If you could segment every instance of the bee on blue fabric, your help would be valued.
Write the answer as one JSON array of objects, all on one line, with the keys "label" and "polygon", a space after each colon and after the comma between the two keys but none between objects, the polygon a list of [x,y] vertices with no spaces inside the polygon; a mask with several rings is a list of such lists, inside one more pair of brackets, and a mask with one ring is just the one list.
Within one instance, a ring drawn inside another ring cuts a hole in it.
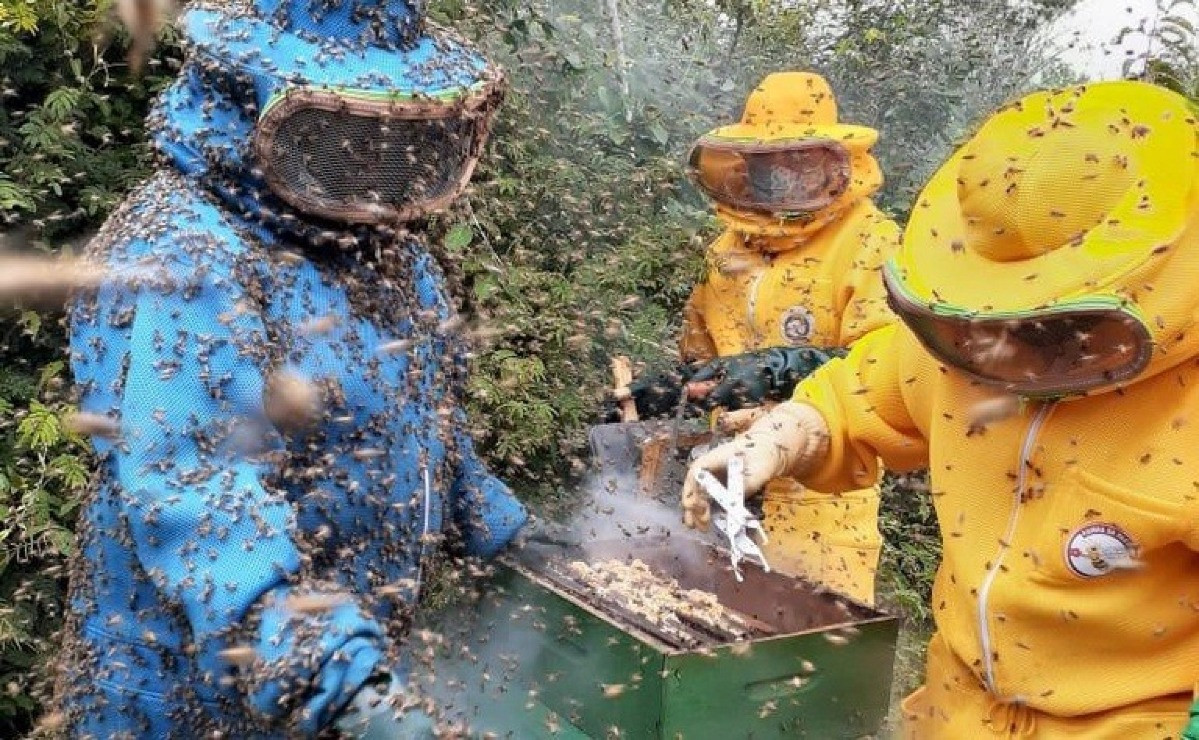
[{"label": "bee on blue fabric", "polygon": [[503,93],[503,74],[453,33],[427,25],[421,3],[392,0],[236,0],[194,4],[181,19],[190,47],[179,78],[162,96],[148,121],[162,159],[158,172],[127,199],[89,247],[88,259],[106,275],[75,302],[71,312],[71,360],[81,400],[74,428],[92,437],[100,465],[82,520],[54,718],[64,734],[79,738],[312,737],[336,730],[357,738],[431,734],[436,719],[409,680],[406,628],[431,555],[449,541],[462,556],[494,556],[527,521],[524,507],[477,459],[461,406],[466,342],[423,220],[453,203],[470,179]]}]

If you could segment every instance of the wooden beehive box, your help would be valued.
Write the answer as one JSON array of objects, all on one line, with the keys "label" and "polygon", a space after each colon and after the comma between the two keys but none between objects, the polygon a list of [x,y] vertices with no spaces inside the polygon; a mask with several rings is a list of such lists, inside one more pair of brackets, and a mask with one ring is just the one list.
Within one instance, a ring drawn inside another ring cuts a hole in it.
[{"label": "wooden beehive box", "polygon": [[436,666],[441,704],[452,716],[467,720],[477,732],[515,738],[539,737],[693,739],[804,737],[826,740],[866,737],[878,729],[887,713],[898,619],[785,576],[744,564],[745,582],[737,582],[727,565],[727,554],[700,540],[672,544],[628,538],[587,547],[589,559],[636,558],[685,587],[715,593],[721,603],[771,626],[774,634],[744,641],[681,647],[594,602],[562,576],[561,562],[576,555],[529,550],[498,564],[485,597],[442,618],[449,640]]}]

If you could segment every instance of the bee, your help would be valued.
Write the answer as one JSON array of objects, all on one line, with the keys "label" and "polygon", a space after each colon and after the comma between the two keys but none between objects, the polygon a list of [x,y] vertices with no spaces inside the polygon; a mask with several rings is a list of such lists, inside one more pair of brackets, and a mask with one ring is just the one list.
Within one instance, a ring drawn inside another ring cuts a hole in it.
[{"label": "bee", "polygon": [[77,412],[67,416],[64,420],[64,425],[68,430],[78,434],[98,437],[110,440],[118,439],[121,434],[120,420],[105,415],[82,412]]},{"label": "bee", "polygon": [[244,645],[240,645],[222,650],[218,654],[222,659],[234,665],[242,667],[249,666],[253,664],[257,658],[257,653],[252,647]]},{"label": "bee", "polygon": [[317,615],[330,611],[348,602],[348,596],[337,594],[319,594],[292,595],[288,598],[284,606],[289,610],[300,614]]}]

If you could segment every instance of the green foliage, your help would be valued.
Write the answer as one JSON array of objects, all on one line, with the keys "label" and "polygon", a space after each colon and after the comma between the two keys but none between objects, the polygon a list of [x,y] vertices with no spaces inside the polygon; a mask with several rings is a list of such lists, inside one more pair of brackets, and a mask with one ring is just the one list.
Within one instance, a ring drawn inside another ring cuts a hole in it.
[{"label": "green foliage", "polygon": [[435,6],[445,21],[469,31],[512,71],[510,93],[467,205],[449,228],[444,249],[456,258],[471,311],[484,316],[495,333],[491,347],[479,354],[470,381],[474,416],[499,472],[533,493],[548,495],[561,491],[569,474],[583,469],[579,454],[605,389],[611,386],[607,359],[618,351],[655,362],[667,354],[683,304],[698,273],[702,250],[696,234],[707,225],[707,216],[684,183],[678,150],[693,139],[699,127],[664,111],[662,102],[631,101],[622,94],[606,32],[608,25],[591,4],[555,4],[553,13],[541,6],[500,2],[490,5],[482,24],[450,2]]},{"label": "green foliage", "polygon": [[1198,30],[1194,21],[1199,17],[1199,0],[1158,0],[1158,5],[1164,12],[1158,23],[1153,36],[1155,47],[1150,58],[1145,60],[1142,76],[1146,80],[1180,93],[1199,105],[1199,46],[1196,42]]},{"label": "green foliage", "polygon": [[62,574],[64,558],[74,550],[73,523],[91,472],[86,441],[64,429],[63,418],[73,409],[56,394],[66,383],[62,361],[50,361],[37,374],[6,371],[0,374],[0,683],[20,689],[0,694],[0,727],[8,737],[25,724],[36,708],[30,683],[44,675],[45,657],[56,647],[49,640],[59,625],[66,584]]},{"label": "green foliage", "polygon": [[47,658],[57,648],[52,638],[59,625],[66,588],[63,559],[74,550],[73,527],[91,469],[87,442],[64,428],[63,418],[72,411],[64,393],[70,382],[62,355],[63,336],[60,324],[52,315],[10,310],[1,314],[0,358],[0,684],[9,689],[0,695],[0,736],[16,738],[38,709],[33,684],[46,677]]},{"label": "green foliage", "polygon": [[939,564],[941,551],[940,537],[929,491],[926,473],[902,475],[888,473],[884,478],[881,526],[884,546],[880,564],[883,600],[915,623],[917,630],[930,628],[932,618],[931,603],[932,579]]},{"label": "green foliage", "polygon": [[[42,246],[50,240],[67,249],[63,239],[98,223],[148,170],[149,152],[142,125],[151,96],[168,81],[171,47],[149,66],[149,75],[136,79],[127,74],[122,41],[109,22],[111,0],[0,0],[0,220],[14,228],[8,239],[19,247]],[[62,355],[64,337],[59,314],[7,309],[0,313],[0,524],[0,687],[0,737],[18,737],[38,708],[32,683],[45,672],[66,593],[62,559],[73,549],[72,529],[91,468],[85,441],[65,432],[61,419],[70,409],[60,392],[69,383]]]},{"label": "green foliage", "polygon": [[141,127],[149,99],[168,79],[160,59],[153,62],[154,73],[140,79],[124,74],[124,52],[109,23],[112,0],[0,0],[0,117],[0,213],[5,223],[32,223],[42,236],[54,237],[96,222],[118,202],[126,190],[145,175],[149,152]]}]

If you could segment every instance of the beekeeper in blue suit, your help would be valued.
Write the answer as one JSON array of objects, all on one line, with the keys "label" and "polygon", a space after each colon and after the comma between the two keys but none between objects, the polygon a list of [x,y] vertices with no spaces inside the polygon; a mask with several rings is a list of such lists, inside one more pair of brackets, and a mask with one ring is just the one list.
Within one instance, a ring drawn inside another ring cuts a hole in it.
[{"label": "beekeeper in blue suit", "polygon": [[491,556],[511,541],[526,520],[526,512],[502,483],[487,473],[472,448],[461,407],[463,342],[420,219],[454,201],[471,175],[501,96],[501,74],[466,43],[425,23],[419,3],[396,0],[226,0],[195,5],[182,19],[191,48],[181,76],[164,94],[149,121],[165,165],[115,212],[90,249],[108,268],[106,283],[72,307],[71,360],[101,467],[83,518],[57,699],[68,736],[93,738],[308,737],[336,729],[352,737],[430,737],[435,720],[408,674],[401,644],[427,556],[443,546],[464,556]]}]

